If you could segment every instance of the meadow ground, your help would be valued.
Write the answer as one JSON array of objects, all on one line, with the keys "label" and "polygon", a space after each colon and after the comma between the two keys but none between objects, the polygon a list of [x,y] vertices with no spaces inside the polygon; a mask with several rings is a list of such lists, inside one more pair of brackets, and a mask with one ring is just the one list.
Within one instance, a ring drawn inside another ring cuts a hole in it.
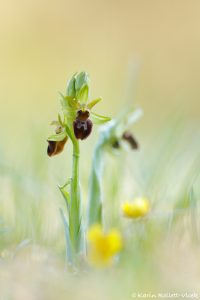
[{"label": "meadow ground", "polygon": [[[64,202],[57,188],[57,183],[62,182],[66,172],[70,174],[70,146],[59,158],[45,159],[45,148],[35,146],[45,137],[39,131],[36,139],[28,141],[26,146],[30,149],[30,156],[25,162],[21,154],[22,148],[18,155],[15,148],[15,156],[12,161],[7,161],[5,152],[1,164],[1,241],[0,245],[1,255],[0,285],[2,299],[95,299],[130,299],[132,293],[169,292],[199,292],[199,222],[198,218],[199,208],[198,204],[199,194],[199,138],[195,128],[184,130],[180,124],[174,123],[171,127],[159,129],[148,138],[143,138],[140,151],[120,151],[116,154],[108,152],[106,156],[106,165],[104,177],[105,228],[117,227],[122,232],[124,243],[124,248],[115,264],[111,267],[104,269],[98,269],[86,266],[80,271],[76,273],[68,270],[65,259],[65,247],[64,230],[59,211],[60,206],[65,209]],[[120,210],[121,204],[124,200],[130,200],[139,195],[146,195],[151,203],[151,213],[143,220],[128,220],[123,217]],[[82,150],[81,173],[84,201],[86,205],[88,176],[91,165],[90,155],[85,152],[92,150],[92,144],[89,140],[89,147],[85,142],[81,146]],[[191,130],[196,138],[191,136]]]}]

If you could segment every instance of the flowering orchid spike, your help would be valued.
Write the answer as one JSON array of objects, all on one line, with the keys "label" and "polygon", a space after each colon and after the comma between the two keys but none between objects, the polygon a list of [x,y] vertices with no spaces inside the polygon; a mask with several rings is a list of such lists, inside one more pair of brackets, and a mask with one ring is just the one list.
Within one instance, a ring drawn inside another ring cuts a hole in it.
[{"label": "flowering orchid spike", "polygon": [[92,111],[95,105],[101,101],[101,98],[97,98],[89,102],[89,93],[90,89],[89,84],[89,75],[85,72],[81,72],[79,73],[75,73],[67,83],[66,94],[64,95],[60,93],[62,112],[64,117],[63,120],[59,114],[58,119],[51,124],[56,126],[55,133],[48,138],[48,144],[47,155],[52,156],[57,155],[63,151],[65,143],[70,139],[73,147],[73,152],[72,175],[69,183],[69,187],[65,185],[59,189],[60,190],[66,202],[68,213],[67,219],[65,219],[65,215],[60,211],[65,229],[68,258],[71,262],[75,263],[79,254],[85,252],[85,236],[83,233],[81,203],[81,194],[79,182],[79,165],[80,153],[79,140],[85,140],[90,136],[93,127],[93,123],[101,124],[109,121],[110,118],[96,114]]},{"label": "flowering orchid spike", "polygon": [[93,124],[102,124],[111,121],[109,117],[102,116],[95,113],[91,111],[94,107],[97,104],[103,99],[99,97],[93,100],[88,103],[89,91],[89,75],[85,72],[81,72],[79,73],[75,73],[67,83],[66,96],[60,93],[62,110],[64,115],[64,120],[62,120],[60,114],[58,114],[58,120],[51,123],[56,126],[55,134],[50,136],[47,141],[48,141],[48,147],[47,152],[49,156],[53,156],[58,154],[62,152],[69,136],[71,140],[77,139],[84,140],[92,133]]},{"label": "flowering orchid spike", "polygon": [[89,75],[85,72],[81,72],[73,75],[71,79],[68,81],[67,85],[66,96],[61,94],[61,103],[63,112],[66,117],[69,127],[69,128],[73,129],[74,137],[82,140],[86,139],[92,132],[93,124],[102,124],[111,120],[109,117],[102,116],[95,113],[92,110],[96,104],[97,104],[103,99],[99,97],[93,100],[88,103],[89,93]]}]

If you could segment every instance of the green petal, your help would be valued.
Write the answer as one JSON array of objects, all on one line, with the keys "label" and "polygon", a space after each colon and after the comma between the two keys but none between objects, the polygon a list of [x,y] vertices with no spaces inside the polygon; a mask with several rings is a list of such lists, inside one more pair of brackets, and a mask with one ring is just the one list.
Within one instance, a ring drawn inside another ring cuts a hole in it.
[{"label": "green petal", "polygon": [[91,109],[98,103],[102,100],[102,98],[98,98],[96,99],[95,99],[88,103],[87,108],[90,109]]},{"label": "green petal", "polygon": [[62,141],[67,137],[67,135],[66,131],[65,131],[61,132],[62,133],[51,135],[50,138],[49,136],[47,140],[49,141],[53,141],[57,142]]},{"label": "green petal", "polygon": [[94,124],[102,124],[111,120],[111,118],[99,115],[100,114],[96,114],[92,112],[90,114],[90,118]]}]

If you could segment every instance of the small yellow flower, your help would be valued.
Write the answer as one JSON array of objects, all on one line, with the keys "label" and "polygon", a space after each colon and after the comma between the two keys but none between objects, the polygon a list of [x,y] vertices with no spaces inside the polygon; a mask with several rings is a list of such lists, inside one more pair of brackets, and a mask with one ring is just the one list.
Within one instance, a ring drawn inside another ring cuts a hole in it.
[{"label": "small yellow flower", "polygon": [[113,256],[115,255],[121,250],[122,246],[122,239],[121,235],[119,231],[115,229],[110,230],[107,234],[104,233],[102,229],[101,225],[97,224],[90,226],[87,237],[89,245],[89,260],[93,265],[98,266],[104,266],[108,265],[112,263]]},{"label": "small yellow flower", "polygon": [[146,216],[149,213],[150,209],[150,204],[148,199],[143,197],[137,197],[139,198],[135,198],[133,202],[124,202],[122,205],[122,211],[125,217],[132,218],[138,218]]}]

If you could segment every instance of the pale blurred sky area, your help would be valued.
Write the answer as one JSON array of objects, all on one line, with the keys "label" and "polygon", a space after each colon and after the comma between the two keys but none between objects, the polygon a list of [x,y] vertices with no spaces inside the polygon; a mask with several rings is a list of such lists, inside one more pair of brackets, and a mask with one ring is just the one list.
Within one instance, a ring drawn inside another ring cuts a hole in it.
[{"label": "pale blurred sky area", "polygon": [[64,92],[67,80],[74,72],[84,70],[90,73],[91,81],[91,97],[103,96],[104,100],[99,107],[99,112],[114,116],[126,102],[134,102],[143,107],[146,117],[142,125],[157,124],[175,113],[182,114],[189,122],[198,121],[200,117],[200,86],[199,82],[200,62],[200,0],[134,0],[100,1],[92,0],[80,1],[58,0],[54,1],[38,0],[2,0],[0,4],[0,71],[1,127],[6,124],[6,129],[11,133],[10,127],[23,128],[31,122],[45,122],[51,120],[59,108],[58,91]]}]

